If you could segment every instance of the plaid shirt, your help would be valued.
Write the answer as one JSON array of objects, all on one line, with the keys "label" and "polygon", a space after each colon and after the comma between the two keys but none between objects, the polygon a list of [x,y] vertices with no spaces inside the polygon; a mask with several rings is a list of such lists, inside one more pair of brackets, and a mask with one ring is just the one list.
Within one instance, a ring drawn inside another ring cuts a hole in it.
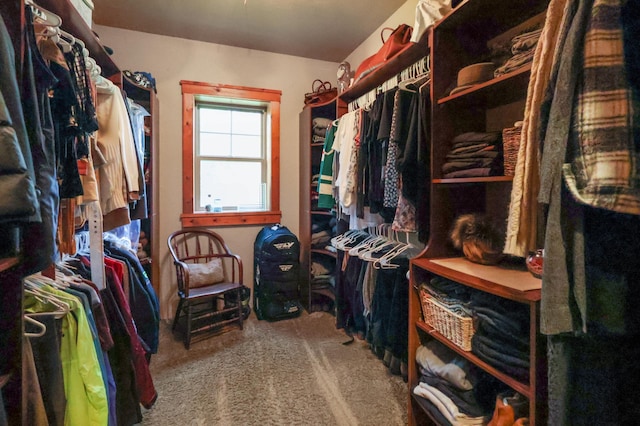
[{"label": "plaid shirt", "polygon": [[91,91],[90,79],[88,75],[82,47],[78,44],[73,44],[71,52],[65,53],[65,58],[70,69],[78,103],[80,110],[76,112],[76,122],[84,132],[91,133],[98,130],[98,124],[96,116],[95,105]]},{"label": "plaid shirt", "polygon": [[579,78],[572,119],[566,162],[563,167],[564,177],[571,192],[580,202],[596,207],[627,214],[640,215],[640,148],[634,141],[634,133],[640,134],[640,104],[633,98],[625,71],[621,11],[624,0],[596,0],[587,26],[584,43],[583,73]]}]

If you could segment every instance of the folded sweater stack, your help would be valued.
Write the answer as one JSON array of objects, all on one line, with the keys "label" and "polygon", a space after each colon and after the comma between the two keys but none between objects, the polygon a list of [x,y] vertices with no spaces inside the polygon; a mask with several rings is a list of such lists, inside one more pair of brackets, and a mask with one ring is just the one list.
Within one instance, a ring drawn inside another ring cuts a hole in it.
[{"label": "folded sweater stack", "polygon": [[502,157],[501,132],[469,132],[458,135],[453,139],[451,148],[442,167],[443,178],[477,177],[498,175],[502,173],[502,168],[503,162]]},{"label": "folded sweater stack", "polygon": [[439,424],[474,426],[485,425],[488,419],[497,394],[505,389],[497,380],[473,366],[469,362],[441,344],[434,341],[429,341],[417,349],[415,358],[420,371],[419,384],[413,388],[413,393],[429,402],[426,407],[432,416],[437,419]]},{"label": "folded sweater stack", "polygon": [[521,34],[515,37],[511,40],[511,50],[512,56],[501,66],[494,71],[494,76],[497,77],[508,73],[532,61],[537,43],[541,33],[542,29],[536,30]]}]

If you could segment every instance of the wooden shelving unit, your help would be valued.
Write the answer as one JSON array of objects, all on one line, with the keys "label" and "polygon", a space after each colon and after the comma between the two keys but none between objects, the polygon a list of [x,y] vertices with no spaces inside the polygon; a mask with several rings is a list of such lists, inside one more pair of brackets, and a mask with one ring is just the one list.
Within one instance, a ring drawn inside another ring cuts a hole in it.
[{"label": "wooden shelving unit", "polygon": [[145,190],[146,196],[145,200],[147,212],[147,218],[141,220],[141,230],[145,231],[149,243],[146,249],[148,256],[140,261],[149,277],[155,291],[159,294],[160,260],[159,262],[160,244],[158,217],[158,196],[159,192],[158,175],[159,114],[159,102],[155,92],[152,88],[142,87],[131,81],[123,74],[122,79],[122,86],[128,97],[146,109],[150,115],[145,118],[145,138],[143,171],[145,172]]},{"label": "wooden shelving unit", "polygon": [[328,298],[334,300],[335,296],[331,287],[316,281],[311,271],[312,260],[317,256],[323,256],[335,264],[336,254],[323,248],[314,248],[311,241],[313,224],[335,216],[335,210],[318,208],[316,203],[312,200],[313,194],[317,189],[312,183],[312,177],[319,172],[324,142],[313,142],[313,119],[321,117],[333,120],[338,118],[346,112],[346,104],[336,97],[325,103],[308,106],[303,109],[299,116],[300,142],[300,201],[299,236],[301,256],[300,260],[301,274],[300,287],[301,301],[307,312],[312,312],[316,301],[320,298]]},{"label": "wooden shelving unit", "polygon": [[[442,171],[453,137],[465,132],[493,132],[509,127],[524,117],[524,102],[531,72],[530,63],[508,73],[451,95],[451,89],[455,87],[458,71],[468,65],[491,60],[491,47],[498,40],[509,40],[514,31],[529,27],[533,21],[538,23],[547,6],[547,0],[516,0],[507,6],[496,0],[464,0],[433,27],[431,45],[432,108],[430,237],[427,246],[419,256],[411,260],[409,299],[409,424],[440,424],[427,410],[428,402],[413,395],[413,388],[419,383],[419,371],[414,358],[416,349],[423,343],[434,340],[447,347],[485,372],[528,399],[530,425],[544,425],[546,403],[543,390],[546,382],[546,361],[539,329],[539,304],[541,293],[541,280],[533,277],[525,268],[524,261],[506,262],[493,266],[471,263],[451,246],[448,234],[457,216],[466,213],[480,213],[495,219],[495,223],[506,224],[513,178],[509,176],[497,176],[444,179]],[[471,351],[465,351],[424,321],[421,307],[419,287],[434,277],[443,277],[479,292],[483,292],[521,304],[529,314],[529,369],[528,380],[517,379],[487,363]]]}]

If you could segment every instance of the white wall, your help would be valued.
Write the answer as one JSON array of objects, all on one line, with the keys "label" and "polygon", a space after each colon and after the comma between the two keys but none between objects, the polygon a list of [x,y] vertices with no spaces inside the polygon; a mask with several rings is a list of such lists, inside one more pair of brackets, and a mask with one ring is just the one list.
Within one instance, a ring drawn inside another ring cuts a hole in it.
[{"label": "white wall", "polygon": [[[298,116],[303,106],[304,94],[310,91],[313,79],[335,82],[337,63],[309,59],[126,30],[95,25],[94,29],[100,36],[101,42],[114,50],[113,59],[122,70],[150,72],[156,80],[159,103],[159,171],[159,221],[161,274],[159,294],[162,318],[171,318],[177,303],[174,272],[165,241],[171,232],[180,228],[182,177],[181,163],[182,155],[182,105],[179,80],[184,80],[282,90],[281,117],[281,197],[282,223],[298,235],[299,197],[299,149]],[[234,251],[242,257],[244,264],[244,284],[253,287],[253,242],[261,226],[241,226],[216,228]],[[361,60],[376,52],[381,45],[379,37],[380,29],[386,26],[395,28],[400,23],[413,24],[416,0],[409,0],[348,57],[354,71]]]},{"label": "white wall", "polygon": [[[352,71],[355,71],[360,63],[365,59],[378,51],[382,45],[380,34],[383,28],[388,27],[395,29],[398,25],[403,24],[414,25],[416,7],[418,0],[408,0],[393,14],[344,60],[350,63]],[[388,37],[390,31],[385,31],[385,37]]]},{"label": "white wall", "polygon": [[[175,278],[166,243],[167,235],[181,227],[179,218],[182,211],[181,196],[182,186],[182,108],[180,80],[189,80],[278,90],[282,90],[281,115],[281,198],[282,222],[297,234],[299,209],[299,149],[298,116],[303,106],[304,93],[309,92],[314,78],[334,81],[337,63],[328,62],[251,50],[100,26],[94,26],[102,42],[114,50],[113,59],[121,69],[150,72],[156,80],[159,103],[159,171],[159,220],[161,274],[159,294],[163,318],[170,318],[176,305]],[[261,226],[216,228],[234,251],[242,257],[244,264],[244,283],[251,287],[253,280],[253,242]]]}]

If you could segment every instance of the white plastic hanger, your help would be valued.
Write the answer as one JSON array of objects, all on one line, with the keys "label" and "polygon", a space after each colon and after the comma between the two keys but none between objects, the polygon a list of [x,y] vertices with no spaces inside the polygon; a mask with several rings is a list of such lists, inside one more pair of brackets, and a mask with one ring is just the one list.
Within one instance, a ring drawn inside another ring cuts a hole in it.
[{"label": "white plastic hanger", "polygon": [[391,262],[394,259],[401,255],[411,258],[418,255],[421,250],[410,241],[410,236],[408,232],[405,232],[406,239],[406,243],[399,240],[397,231],[393,231],[394,235],[394,239],[398,242],[398,245],[378,259],[374,260],[374,267],[378,269],[394,269],[400,266]]},{"label": "white plastic hanger", "polygon": [[25,279],[24,283],[25,287],[24,290],[25,294],[29,294],[44,304],[51,305],[56,308],[52,311],[28,313],[33,317],[48,315],[53,315],[57,318],[61,318],[71,311],[67,303],[51,293],[39,287],[42,284],[38,284],[36,280],[30,280],[29,282]]},{"label": "white plastic hanger", "polygon": [[58,44],[64,53],[67,53],[71,51],[73,44],[75,44],[76,40],[72,35],[58,28]]},{"label": "white plastic hanger", "polygon": [[31,0],[25,0],[25,5],[28,5],[30,7],[35,19],[40,23],[44,25],[56,27],[60,27],[62,23],[62,19],[57,15],[43,8],[35,3]]},{"label": "white plastic hanger", "polygon": [[28,314],[24,314],[23,317],[26,323],[32,324],[32,325],[36,326],[39,330],[40,331],[34,333],[30,332],[24,332],[25,337],[39,337],[43,336],[46,332],[47,330],[46,326],[42,323],[38,321],[33,318]]}]

